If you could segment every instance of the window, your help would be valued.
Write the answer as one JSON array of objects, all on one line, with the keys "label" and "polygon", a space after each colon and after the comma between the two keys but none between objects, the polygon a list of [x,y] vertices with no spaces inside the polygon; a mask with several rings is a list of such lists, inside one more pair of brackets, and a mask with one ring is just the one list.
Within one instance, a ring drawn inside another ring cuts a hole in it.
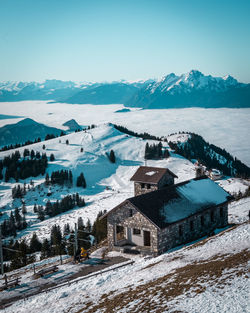
[{"label": "window", "polygon": [[222,219],[223,215],[223,207],[221,207],[220,210],[220,216]]},{"label": "window", "polygon": [[147,189],[151,189],[151,185],[149,184],[147,184]]},{"label": "window", "polygon": [[129,209],[129,217],[132,217],[133,215],[133,210],[131,209]]},{"label": "window", "polygon": [[179,225],[179,236],[182,236],[183,234],[182,225]]},{"label": "window", "polygon": [[211,211],[210,216],[211,222],[214,222],[214,211]]},{"label": "window", "polygon": [[119,225],[116,225],[116,236],[117,240],[121,240],[126,238],[125,237],[124,227]]},{"label": "window", "polygon": [[133,235],[141,235],[141,230],[139,229],[135,229],[134,227],[133,231]]},{"label": "window", "polygon": [[204,216],[201,216],[201,226],[204,226]]},{"label": "window", "polygon": [[194,229],[194,222],[192,221],[190,221],[190,231],[193,231]]},{"label": "window", "polygon": [[143,183],[141,183],[141,188],[145,188],[145,184]]}]

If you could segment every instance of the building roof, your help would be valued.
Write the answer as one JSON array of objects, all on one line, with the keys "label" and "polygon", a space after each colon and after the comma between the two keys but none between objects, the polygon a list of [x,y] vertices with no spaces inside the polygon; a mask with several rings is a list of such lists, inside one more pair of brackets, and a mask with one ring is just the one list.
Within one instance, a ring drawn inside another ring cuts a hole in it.
[{"label": "building roof", "polygon": [[148,183],[157,184],[166,173],[167,173],[176,178],[178,178],[175,174],[168,169],[166,168],[151,167],[145,166],[140,166],[130,180],[133,181],[137,182]]},{"label": "building roof", "polygon": [[205,176],[202,177],[197,178],[175,185],[169,186],[163,189],[151,192],[127,199],[139,211],[156,225],[160,228],[164,228],[170,224],[174,223],[209,208],[220,205],[234,198],[229,194],[215,182]]}]

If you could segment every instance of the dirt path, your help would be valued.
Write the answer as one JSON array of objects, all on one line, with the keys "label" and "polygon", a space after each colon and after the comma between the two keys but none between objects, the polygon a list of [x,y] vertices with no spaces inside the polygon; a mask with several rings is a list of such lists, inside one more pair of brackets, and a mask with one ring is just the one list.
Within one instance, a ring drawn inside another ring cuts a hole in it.
[{"label": "dirt path", "polygon": [[[91,262],[91,259],[86,261],[79,264],[79,270],[78,272],[72,273],[72,275],[68,275],[60,279],[60,278],[55,281],[44,282],[44,283],[37,286],[34,285],[35,280],[25,283],[25,287],[28,292],[26,293],[22,293],[18,292],[20,287],[14,288],[10,290],[16,292],[16,294],[10,297],[8,294],[9,291],[1,291],[7,295],[1,298],[0,305],[0,310],[10,305],[14,302],[22,299],[26,299],[30,297],[46,291],[48,288],[55,287],[63,283],[67,283],[69,284],[73,283],[75,279],[89,275],[102,270],[107,269],[113,265],[125,262],[129,260],[129,259],[119,256],[116,257],[111,257],[105,260],[103,263]],[[87,266],[81,267],[83,264]]]}]

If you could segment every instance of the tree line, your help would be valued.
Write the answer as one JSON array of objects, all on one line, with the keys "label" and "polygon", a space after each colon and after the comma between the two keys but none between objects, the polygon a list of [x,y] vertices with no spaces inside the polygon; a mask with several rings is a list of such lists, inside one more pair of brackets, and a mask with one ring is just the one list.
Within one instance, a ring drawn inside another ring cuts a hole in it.
[{"label": "tree line", "polygon": [[138,137],[144,139],[148,139],[161,141],[161,138],[153,135],[151,135],[146,132],[142,133],[138,133],[130,130],[123,126],[114,124],[110,124],[114,126],[113,127],[119,131],[132,136],[134,137]]},{"label": "tree line", "polygon": [[[25,240],[12,240],[7,244],[3,244],[3,257],[4,261],[10,261],[4,264],[4,270],[5,272],[14,270],[36,261],[35,253],[40,252],[40,259],[66,254],[73,256],[76,252],[74,247],[75,237],[75,230],[71,228],[68,223],[63,226],[63,231],[59,225],[53,225],[51,228],[49,237],[42,240],[39,239],[36,233],[33,233],[32,237],[29,243]],[[79,217],[77,223],[77,238],[78,246],[87,249],[91,247],[90,235],[95,236],[95,243],[98,243],[107,236],[107,222],[106,218],[98,219],[105,213],[100,211],[92,225],[89,218],[85,226],[81,217]]]},{"label": "tree line", "polygon": [[20,151],[16,151],[10,155],[3,158],[3,160],[0,160],[0,179],[4,179],[3,178],[2,170],[6,167],[4,180],[7,182],[13,177],[17,182],[20,179],[25,179],[31,176],[35,177],[41,174],[44,175],[48,164],[48,161],[46,153],[40,154],[40,152],[34,152],[34,150],[28,151],[30,150],[25,149],[23,153],[23,158],[21,159]]},{"label": "tree line", "polygon": [[154,144],[150,145],[149,143],[146,143],[145,148],[145,153],[144,155],[145,159],[154,159],[167,158],[169,157],[169,153],[167,149],[163,150],[162,144],[160,141],[158,144]]},{"label": "tree line", "polygon": [[[28,140],[23,143],[19,143],[7,145],[1,148],[0,151],[7,151],[13,149],[19,148],[25,146],[40,142],[41,142],[41,138],[39,137],[33,140]],[[45,140],[53,139],[57,137],[59,137],[53,134],[47,134],[44,139]],[[65,132],[61,131],[60,136],[64,136],[66,135]]]},{"label": "tree line", "polygon": [[46,174],[45,179],[45,184],[48,185],[50,184],[55,185],[53,184],[63,185],[65,184],[72,185],[73,181],[73,176],[71,170],[60,170],[52,172],[50,176],[49,175],[48,173]]},{"label": "tree line", "polygon": [[76,207],[76,206],[81,207],[85,206],[85,202],[83,197],[80,197],[78,193],[72,195],[68,195],[62,198],[62,199],[52,203],[49,199],[47,202],[43,211],[43,207],[39,206],[41,207],[38,210],[38,219],[43,220],[41,217],[47,215],[50,217],[53,217],[57,215],[68,211]]},{"label": "tree line", "polygon": [[[224,149],[218,147],[205,141],[202,137],[194,133],[190,133],[191,137],[186,142],[181,144],[170,142],[169,143],[170,148],[176,151],[176,153],[181,155],[188,159],[197,159],[204,165],[209,169],[216,168],[223,172],[226,175],[240,177],[245,178],[249,178],[250,174],[250,168],[244,164],[239,160],[235,158]],[[222,159],[220,162],[221,157],[226,159]]]}]

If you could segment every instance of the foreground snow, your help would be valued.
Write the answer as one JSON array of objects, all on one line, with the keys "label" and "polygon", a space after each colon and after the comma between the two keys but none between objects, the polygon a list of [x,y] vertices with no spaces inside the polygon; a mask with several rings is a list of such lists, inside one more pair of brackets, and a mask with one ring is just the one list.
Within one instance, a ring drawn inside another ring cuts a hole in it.
[{"label": "foreground snow", "polygon": [[[247,257],[249,257],[249,250],[250,230],[249,223],[246,222],[223,231],[215,236],[152,259],[145,259],[138,257],[134,257],[135,263],[131,265],[78,282],[70,286],[65,286],[41,295],[35,296],[24,301],[18,301],[10,307],[5,309],[5,313],[18,312],[55,312],[112,312],[111,308],[115,308],[115,312],[140,312],[149,310],[153,312],[174,312],[178,311],[214,313],[229,312],[247,312],[249,283],[247,271]],[[232,215],[232,221],[236,222],[241,214],[244,219],[245,212],[241,210],[241,202],[234,203],[233,211],[238,213],[234,221],[232,212],[228,212]]]}]

